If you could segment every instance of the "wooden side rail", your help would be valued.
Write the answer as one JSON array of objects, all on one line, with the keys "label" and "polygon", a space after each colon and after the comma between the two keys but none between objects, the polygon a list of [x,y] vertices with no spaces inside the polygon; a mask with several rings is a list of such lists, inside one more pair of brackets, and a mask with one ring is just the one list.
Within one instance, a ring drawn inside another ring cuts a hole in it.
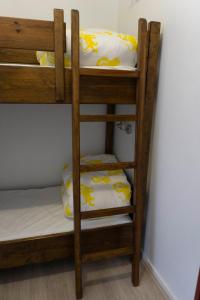
[{"label": "wooden side rail", "polygon": [[[24,61],[31,61],[31,56],[36,50],[51,51],[55,51],[55,70],[49,71],[29,68],[22,67],[18,68],[11,66],[0,66],[0,73],[1,77],[0,84],[0,98],[7,103],[9,101],[13,103],[17,102],[22,103],[27,101],[31,103],[33,100],[41,97],[41,101],[45,103],[46,99],[53,99],[54,103],[64,102],[65,98],[65,81],[64,58],[64,54],[66,50],[66,36],[64,18],[64,11],[56,8],[54,11],[54,21],[48,21],[14,18],[0,17],[0,57],[7,53],[6,48],[9,51],[7,56],[0,61],[1,62],[5,62],[10,59],[17,63],[23,62],[22,57],[24,53]],[[44,80],[50,83],[50,87],[44,84]],[[37,60],[34,56],[33,61]],[[22,88],[25,84],[25,90]],[[35,93],[31,94],[34,89]],[[29,83],[30,82],[31,89],[30,90]],[[39,76],[45,73],[44,76]],[[15,58],[15,52],[17,57]],[[20,76],[18,77],[18,72]],[[23,77],[25,77],[23,82]]]},{"label": "wooden side rail", "polygon": [[[23,103],[36,104],[40,103],[45,104],[55,104],[55,91],[56,87],[55,76],[55,69],[53,68],[36,66],[32,67],[22,66],[10,66],[0,65],[0,103]],[[136,103],[136,79],[132,78],[108,77],[99,77],[81,76],[80,81],[80,104],[132,104]],[[72,96],[71,92],[72,82],[72,73],[70,69],[65,69],[65,96],[64,103],[72,103]],[[88,88],[89,86],[93,88]]]},{"label": "wooden side rail", "polygon": [[54,22],[50,21],[36,20],[16,18],[4,17],[0,17],[0,48],[13,49],[31,50],[35,50],[54,51],[55,47],[54,46]]},{"label": "wooden side rail", "polygon": [[[58,24],[63,20],[63,10],[58,9],[54,9],[54,21],[48,21],[27,19],[7,17],[0,17],[0,48],[9,49],[28,50],[51,51],[55,51],[55,43],[56,39],[54,35],[58,28]],[[64,40],[64,45],[66,41],[65,33],[64,36],[62,31],[62,37]],[[62,30],[63,24],[60,28]]]}]

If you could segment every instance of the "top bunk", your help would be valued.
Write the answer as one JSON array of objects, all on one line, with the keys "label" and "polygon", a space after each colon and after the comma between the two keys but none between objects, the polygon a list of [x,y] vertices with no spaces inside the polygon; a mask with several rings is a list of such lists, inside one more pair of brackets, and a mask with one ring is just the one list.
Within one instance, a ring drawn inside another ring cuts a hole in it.
[{"label": "top bunk", "polygon": [[[72,68],[66,68],[64,59],[67,48],[66,43],[66,27],[63,10],[54,9],[54,21],[35,20],[5,17],[0,17],[0,103],[28,103],[33,104],[41,103],[46,104],[67,103],[71,103],[72,83]],[[93,67],[79,67],[80,83],[80,103],[87,104],[134,104],[136,101],[136,80],[140,78],[140,68],[139,67],[131,70]],[[138,37],[139,43],[137,52],[138,58],[140,55],[140,41],[146,36],[148,36],[146,48],[147,62],[146,70],[156,68],[155,59],[150,59],[151,53],[154,49],[158,49],[160,32],[160,23],[154,22],[147,23],[145,19],[140,19],[138,27]],[[55,53],[55,66],[41,66],[36,58],[36,51],[45,51]],[[71,43],[80,38],[77,34],[77,25],[79,28],[79,17],[77,11],[72,11]],[[74,53],[71,53],[72,58]]]}]

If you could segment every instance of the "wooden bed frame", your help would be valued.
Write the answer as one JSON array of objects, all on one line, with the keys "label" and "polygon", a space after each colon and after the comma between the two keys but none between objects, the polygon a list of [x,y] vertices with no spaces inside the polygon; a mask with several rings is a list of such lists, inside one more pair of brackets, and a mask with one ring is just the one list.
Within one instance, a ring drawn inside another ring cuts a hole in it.
[{"label": "wooden bed frame", "polygon": [[[0,269],[22,266],[28,264],[44,262],[74,256],[75,260],[76,282],[76,292],[77,298],[82,298],[82,284],[81,267],[83,262],[111,257],[119,255],[133,255],[133,271],[132,282],[136,287],[139,283],[139,268],[146,187],[149,151],[153,113],[156,93],[157,71],[160,37],[160,23],[154,22],[147,23],[143,18],[139,20],[138,38],[139,42],[138,51],[138,65],[135,71],[93,69],[79,67],[79,15],[77,11],[72,10],[72,69],[64,69],[64,55],[66,48],[66,39],[64,17],[63,10],[54,9],[54,21],[47,21],[0,17],[0,103],[32,103],[55,104],[72,103],[73,135],[73,176],[75,216],[74,221],[75,228],[74,233],[55,234],[11,241],[0,242]],[[80,211],[80,171],[127,169],[134,168],[134,204],[128,207],[82,213]],[[95,122],[93,121],[107,122],[105,145],[105,153],[113,153],[114,121],[136,121],[136,154],[134,162],[121,162],[114,164],[108,164],[80,166],[80,122]],[[119,225],[81,231],[80,220],[117,214],[128,213],[133,215],[133,222],[129,224]],[[81,116],[78,109],[80,104],[107,104],[107,115]],[[35,50],[55,51],[55,68],[39,66],[35,56]],[[136,104],[136,115],[115,115],[115,104]]]}]

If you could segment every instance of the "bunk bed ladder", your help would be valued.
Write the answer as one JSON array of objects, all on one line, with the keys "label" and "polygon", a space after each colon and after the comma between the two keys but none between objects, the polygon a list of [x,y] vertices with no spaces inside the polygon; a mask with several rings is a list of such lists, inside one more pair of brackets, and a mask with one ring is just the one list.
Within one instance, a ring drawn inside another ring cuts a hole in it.
[{"label": "bunk bed ladder", "polygon": [[[149,48],[149,33],[146,20],[140,18],[138,37],[139,41],[138,50],[138,69],[137,88],[136,115],[115,115],[115,105],[108,103],[107,110],[107,115],[80,115],[79,99],[80,83],[79,50],[79,12],[73,9],[72,14],[72,101],[73,147],[73,178],[74,212],[74,232],[75,238],[74,240],[76,284],[76,294],[77,298],[82,298],[82,263],[95,260],[121,255],[132,255],[132,281],[134,286],[139,285],[139,272],[143,216],[144,188],[146,166],[143,160],[145,155],[144,150],[148,148],[145,145],[144,133],[145,129],[144,119],[145,103],[145,93],[147,69],[147,59]],[[132,162],[124,162],[84,165],[80,165],[80,122],[107,122],[106,133],[106,153],[112,153],[114,121],[136,121],[135,160]],[[80,173],[85,172],[109,170],[116,170],[119,169],[134,169],[134,202],[131,206],[98,210],[94,211],[81,212],[80,207]],[[81,253],[81,220],[114,215],[119,215],[121,214],[133,214],[133,229],[134,243],[127,247],[101,252],[93,253]]]}]

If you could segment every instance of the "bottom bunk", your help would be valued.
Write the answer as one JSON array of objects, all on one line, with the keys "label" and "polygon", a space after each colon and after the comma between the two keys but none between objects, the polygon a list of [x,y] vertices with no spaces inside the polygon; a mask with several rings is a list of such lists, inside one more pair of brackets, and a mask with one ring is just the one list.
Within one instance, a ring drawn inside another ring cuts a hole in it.
[{"label": "bottom bunk", "polygon": [[[60,187],[52,187],[40,189],[1,191],[0,194],[0,269],[21,266],[27,264],[36,263],[65,258],[72,256],[74,251],[73,220],[69,219],[64,216],[63,205],[61,197]],[[128,215],[123,215],[82,221],[83,234],[82,235],[82,252],[86,254],[92,252],[96,252],[110,250],[120,248],[130,247],[133,243],[132,230],[133,223]]]}]

